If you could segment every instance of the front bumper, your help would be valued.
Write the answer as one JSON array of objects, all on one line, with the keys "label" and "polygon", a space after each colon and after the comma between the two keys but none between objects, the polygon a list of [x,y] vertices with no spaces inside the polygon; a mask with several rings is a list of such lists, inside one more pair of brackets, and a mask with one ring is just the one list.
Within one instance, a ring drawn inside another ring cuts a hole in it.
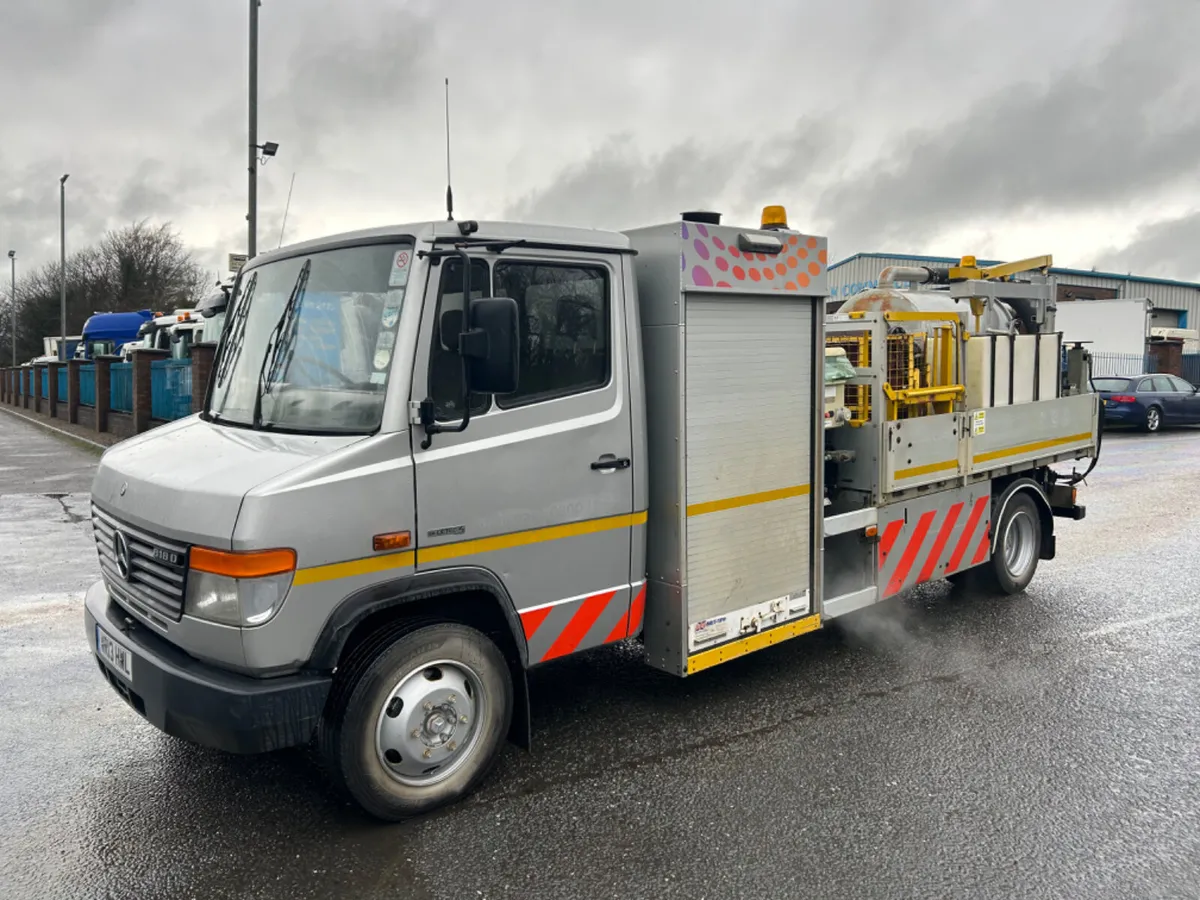
[{"label": "front bumper", "polygon": [[[110,598],[102,580],[88,590],[85,600],[85,621],[89,646],[107,680],[122,698],[148,721],[167,734],[205,746],[240,754],[258,753],[308,743],[320,718],[332,683],[329,675],[305,674],[259,679],[231,672],[196,660],[127,616]],[[98,655],[96,631],[98,626],[131,654],[131,680]]]}]

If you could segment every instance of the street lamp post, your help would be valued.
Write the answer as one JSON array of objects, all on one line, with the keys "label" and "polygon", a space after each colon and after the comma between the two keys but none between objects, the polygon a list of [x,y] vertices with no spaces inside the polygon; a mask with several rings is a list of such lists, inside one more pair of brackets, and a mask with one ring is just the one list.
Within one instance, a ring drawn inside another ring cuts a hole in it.
[{"label": "street lamp post", "polygon": [[257,170],[258,160],[257,117],[257,94],[258,8],[261,0],[249,0],[249,73],[248,96],[249,117],[248,126],[248,251],[248,258],[253,258],[256,254],[257,210]]},{"label": "street lamp post", "polygon": [[15,290],[15,262],[16,254],[14,249],[7,252],[11,265],[11,292],[10,296],[12,359],[12,366],[15,368],[17,364],[17,352],[16,348],[17,336],[17,320]]},{"label": "street lamp post", "polygon": [[61,331],[59,356],[60,360],[66,360],[67,311],[66,302],[67,293],[66,282],[65,227],[65,184],[70,174],[64,174],[60,179],[60,302]]}]

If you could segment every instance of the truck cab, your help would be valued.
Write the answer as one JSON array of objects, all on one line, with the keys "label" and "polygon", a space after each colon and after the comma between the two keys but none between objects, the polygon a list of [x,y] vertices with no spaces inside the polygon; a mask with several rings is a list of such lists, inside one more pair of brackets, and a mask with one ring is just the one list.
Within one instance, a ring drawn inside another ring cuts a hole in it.
[{"label": "truck cab", "polygon": [[117,355],[126,344],[137,340],[142,326],[152,318],[152,313],[149,309],[133,312],[107,312],[94,314],[85,321],[81,340],[75,351],[75,358],[84,359],[92,359],[100,355]]},{"label": "truck cab", "polygon": [[[379,704],[374,680],[333,674],[381,665],[377,642],[412,649],[404,634],[425,616],[440,618],[425,665],[405,650],[414,675],[397,689],[405,726],[397,763],[380,751],[367,807],[383,815],[419,810],[458,794],[479,775],[479,762],[492,759],[519,706],[515,737],[524,723],[523,667],[637,633],[645,583],[644,542],[647,496],[640,342],[629,238],[610,232],[480,223],[469,236],[452,221],[369,231],[299,245],[257,257],[239,274],[202,413],[133,438],[105,452],[92,491],[102,580],[87,593],[88,633],[122,662],[101,655],[103,672],[137,709],[169,733],[232,751],[251,752],[308,741],[316,729],[352,784],[349,759],[361,749],[357,712],[323,715],[332,690],[350,690],[352,706]],[[474,324],[464,317],[464,292],[473,298]],[[411,724],[428,704],[440,717]],[[464,358],[459,344],[483,347]]]}]

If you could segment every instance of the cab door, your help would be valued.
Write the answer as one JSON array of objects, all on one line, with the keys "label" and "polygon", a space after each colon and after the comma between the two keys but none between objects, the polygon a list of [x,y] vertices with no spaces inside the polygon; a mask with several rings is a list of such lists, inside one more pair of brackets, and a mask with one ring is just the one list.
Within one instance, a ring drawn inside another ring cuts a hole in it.
[{"label": "cab door", "polygon": [[[471,396],[471,418],[465,432],[433,434],[427,448],[425,428],[413,425],[412,438],[416,477],[419,571],[468,566],[492,573],[503,583],[519,615],[531,665],[628,636],[630,603],[642,586],[631,577],[631,535],[646,513],[634,507],[634,466],[620,256],[563,253],[535,258],[512,251],[473,259],[471,296],[509,296],[517,301],[520,314],[520,372],[517,392],[502,396]],[[457,333],[462,314],[462,263],[455,257],[430,267],[413,381],[413,401],[434,400],[440,422],[450,426],[462,420],[461,360],[442,335]]]}]

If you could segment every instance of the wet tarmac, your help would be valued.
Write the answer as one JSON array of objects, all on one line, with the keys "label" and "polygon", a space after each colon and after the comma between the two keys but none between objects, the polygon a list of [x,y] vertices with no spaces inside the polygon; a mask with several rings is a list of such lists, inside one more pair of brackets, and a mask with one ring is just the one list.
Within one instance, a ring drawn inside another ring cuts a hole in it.
[{"label": "wet tarmac", "polygon": [[[1084,494],[1089,516],[1083,523],[1059,522],[1059,559],[1044,563],[1026,594],[997,602],[937,584],[855,620],[681,681],[653,672],[625,649],[595,652],[534,673],[534,752],[510,749],[480,792],[455,807],[408,825],[380,826],[330,797],[314,764],[303,750],[244,759],[193,748],[158,733],[124,705],[100,677],[82,634],[81,592],[96,574],[82,483],[63,496],[44,479],[86,467],[89,457],[57,446],[31,490],[5,479],[0,488],[0,898],[316,898],[949,897],[1192,898],[1200,896],[1200,502],[1200,432],[1112,436]],[[0,458],[34,438],[0,418]]]}]

